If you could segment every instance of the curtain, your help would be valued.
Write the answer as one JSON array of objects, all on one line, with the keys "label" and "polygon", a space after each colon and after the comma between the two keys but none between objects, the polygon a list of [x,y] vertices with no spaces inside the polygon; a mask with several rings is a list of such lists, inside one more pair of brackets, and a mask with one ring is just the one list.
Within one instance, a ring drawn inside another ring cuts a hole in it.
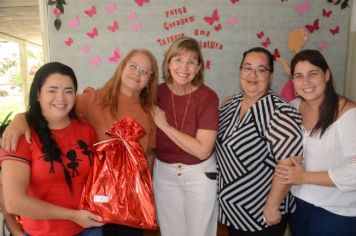
[{"label": "curtain", "polygon": [[[352,9],[351,18],[350,28],[348,48],[348,52],[346,70],[346,76],[345,80],[344,95],[348,98],[354,101],[356,101],[356,3],[355,3],[351,5]],[[351,0],[350,3],[352,2]]]}]

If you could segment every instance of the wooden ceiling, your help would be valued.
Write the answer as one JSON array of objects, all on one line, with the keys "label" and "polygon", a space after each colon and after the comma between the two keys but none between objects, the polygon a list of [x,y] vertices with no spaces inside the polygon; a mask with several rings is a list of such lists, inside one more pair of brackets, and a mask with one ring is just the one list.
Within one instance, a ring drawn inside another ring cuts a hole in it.
[{"label": "wooden ceiling", "polygon": [[42,45],[41,36],[40,26],[39,5],[39,0],[0,0],[0,37],[6,40],[23,41],[31,43],[37,45]]}]

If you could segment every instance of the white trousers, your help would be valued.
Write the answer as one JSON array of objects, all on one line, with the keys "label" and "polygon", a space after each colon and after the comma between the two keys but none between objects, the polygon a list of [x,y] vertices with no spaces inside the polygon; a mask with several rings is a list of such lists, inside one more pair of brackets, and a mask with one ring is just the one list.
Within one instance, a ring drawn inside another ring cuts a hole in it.
[{"label": "white trousers", "polygon": [[174,164],[168,164],[155,159],[153,180],[154,188],[155,201],[160,231],[162,236],[216,236],[217,230],[217,180],[209,179],[204,172],[216,172],[216,161],[214,155],[202,163],[194,165]]}]

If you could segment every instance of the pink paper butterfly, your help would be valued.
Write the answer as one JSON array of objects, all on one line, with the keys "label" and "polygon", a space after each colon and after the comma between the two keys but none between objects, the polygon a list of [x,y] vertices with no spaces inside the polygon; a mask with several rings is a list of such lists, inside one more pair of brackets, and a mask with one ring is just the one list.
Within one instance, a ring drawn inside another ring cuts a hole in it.
[{"label": "pink paper butterfly", "polygon": [[111,63],[117,63],[119,58],[121,58],[121,54],[119,50],[116,48],[114,50],[114,55],[110,57],[107,58],[107,61]]},{"label": "pink paper butterfly", "polygon": [[255,35],[259,38],[257,39],[260,39],[264,37],[264,32],[263,31],[259,31],[261,32]]},{"label": "pink paper butterfly", "polygon": [[116,11],[117,9],[117,5],[115,3],[111,3],[111,4],[105,7],[105,10],[106,12],[111,14],[112,13]]},{"label": "pink paper butterfly", "polygon": [[312,25],[307,24],[306,26],[305,24],[305,26],[310,33],[312,33],[317,30],[319,29],[319,22],[317,18],[313,23]]},{"label": "pink paper butterfly", "polygon": [[261,42],[261,45],[265,47],[265,48],[269,46],[271,42],[270,41],[270,40],[268,36],[264,42]]},{"label": "pink paper butterfly", "polygon": [[338,34],[339,32],[339,26],[337,26],[333,29],[328,30],[330,31],[332,35]]},{"label": "pink paper butterfly", "polygon": [[136,12],[133,12],[129,13],[128,19],[131,20],[135,19],[137,15],[136,16]]},{"label": "pink paper butterfly", "polygon": [[219,18],[217,9],[216,8],[213,12],[211,17],[209,16],[207,16],[203,18],[205,22],[206,21],[209,25],[213,25],[214,21],[219,21]]},{"label": "pink paper butterfly", "polygon": [[214,28],[216,31],[220,31],[222,29],[222,25],[220,24],[216,25],[215,24]]},{"label": "pink paper butterfly", "polygon": [[91,32],[87,32],[86,35],[92,39],[94,39],[97,35],[98,37],[98,31],[96,27],[94,27]]},{"label": "pink paper butterfly", "polygon": [[98,55],[97,55],[89,61],[89,64],[94,67],[96,67],[101,61]]},{"label": "pink paper butterfly", "polygon": [[81,52],[82,50],[85,54],[86,53],[90,50],[90,46],[89,45],[85,45],[81,47]]},{"label": "pink paper butterfly", "polygon": [[134,1],[138,4],[137,5],[141,7],[144,3],[149,3],[149,0],[136,0]]},{"label": "pink paper butterfly", "polygon": [[77,16],[72,19],[69,19],[68,21],[68,25],[72,28],[74,28],[78,26],[80,22],[79,21],[79,17]]},{"label": "pink paper butterfly", "polygon": [[323,52],[328,46],[328,42],[327,41],[323,41],[321,44],[320,43],[318,47],[320,52]]},{"label": "pink paper butterfly", "polygon": [[333,13],[332,12],[331,10],[323,9],[322,11],[323,17],[331,17],[329,16]]},{"label": "pink paper butterfly", "polygon": [[68,37],[64,42],[67,46],[71,46],[73,42],[74,42],[72,37]]},{"label": "pink paper butterfly", "polygon": [[109,26],[107,26],[107,29],[112,32],[115,32],[119,27],[118,22],[116,19],[113,23],[113,25]]},{"label": "pink paper butterfly", "polygon": [[309,6],[309,2],[308,0],[304,0],[303,4],[301,5],[296,5],[294,8],[296,12],[300,15],[302,15],[308,11],[309,11],[310,7]]},{"label": "pink paper butterfly", "polygon": [[228,20],[228,24],[232,26],[236,24],[237,24],[238,21],[236,16],[234,16],[230,17],[230,19]]},{"label": "pink paper butterfly", "polygon": [[94,4],[91,8],[92,9],[86,10],[83,12],[90,17],[92,17],[95,13],[96,15],[96,8]]},{"label": "pink paper butterfly", "polygon": [[233,4],[237,3],[239,0],[230,0],[232,3]]},{"label": "pink paper butterfly", "polygon": [[131,29],[134,31],[140,30],[142,26],[141,20],[140,22],[139,22],[135,24],[131,24]]}]

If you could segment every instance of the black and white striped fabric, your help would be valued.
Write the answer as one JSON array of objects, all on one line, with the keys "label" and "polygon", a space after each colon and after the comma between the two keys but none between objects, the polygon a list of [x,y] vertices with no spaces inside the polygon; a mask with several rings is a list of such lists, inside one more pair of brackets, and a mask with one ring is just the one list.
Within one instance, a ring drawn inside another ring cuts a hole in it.
[{"label": "black and white striped fabric", "polygon": [[[261,230],[266,227],[263,218],[263,207],[270,189],[276,163],[276,161],[282,159],[292,156],[302,156],[302,141],[301,118],[296,109],[292,107],[273,92],[269,90],[268,94],[258,100],[245,114],[241,120],[238,116],[243,99],[243,93],[231,97],[220,110],[219,125],[218,135],[215,147],[219,173],[218,180],[219,221],[227,225],[240,230],[253,232]],[[295,207],[294,199],[289,192],[280,207],[282,214],[293,211]]]}]

